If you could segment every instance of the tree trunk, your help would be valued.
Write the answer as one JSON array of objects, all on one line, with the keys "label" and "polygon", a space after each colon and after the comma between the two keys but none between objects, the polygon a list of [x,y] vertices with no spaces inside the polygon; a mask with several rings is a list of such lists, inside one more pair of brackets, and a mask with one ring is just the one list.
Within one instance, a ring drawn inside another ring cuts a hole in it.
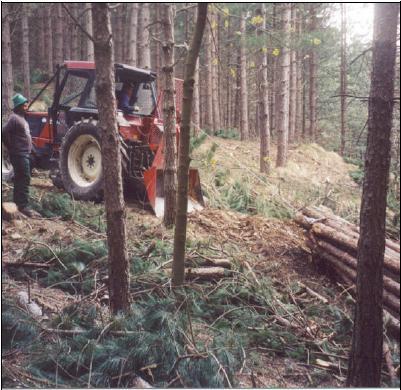
[{"label": "tree trunk", "polygon": [[382,318],[383,310],[383,264],[385,245],[385,229],[386,203],[390,158],[392,117],[394,100],[394,75],[399,4],[375,4],[374,33],[371,84],[369,102],[368,138],[365,162],[365,168],[360,219],[360,238],[358,244],[357,286],[357,297],[352,345],[350,356],[347,385],[355,387],[380,387],[383,344],[383,322]]},{"label": "tree trunk", "polygon": [[57,65],[61,65],[63,62],[63,16],[62,7],[61,3],[57,3],[56,6],[56,15],[55,38],[55,46],[54,61]]},{"label": "tree trunk", "polygon": [[174,73],[174,44],[173,5],[169,3],[163,4],[163,18],[162,16],[164,42],[162,47],[163,55],[163,65],[162,69],[163,73],[164,88],[163,95],[163,110],[164,128],[165,150],[164,156],[165,160],[164,177],[164,194],[165,204],[163,221],[165,226],[169,228],[174,225],[175,213],[176,189],[176,112],[174,92],[175,88]]},{"label": "tree trunk", "polygon": [[10,31],[10,27],[9,4],[6,3],[2,4],[3,9],[2,20],[2,87],[2,104],[3,112],[6,113],[12,110],[11,101],[14,87],[13,83],[12,64],[11,48]]},{"label": "tree trunk", "polygon": [[213,116],[213,103],[212,99],[213,81],[212,58],[212,35],[211,28],[209,25],[206,29],[205,52],[206,79],[207,79],[205,95],[206,101],[206,122],[205,127],[212,132],[215,130]]},{"label": "tree trunk", "polygon": [[246,32],[246,14],[242,12],[240,22],[240,31],[241,35],[240,46],[240,113],[241,117],[240,124],[240,136],[241,140],[245,140],[249,139],[248,107],[248,101],[247,78],[247,67],[246,44],[245,38]]},{"label": "tree trunk", "polygon": [[[259,49],[258,58],[258,70],[259,92],[259,102],[258,106],[260,143],[260,172],[268,174],[270,169],[270,140],[269,117],[268,108],[269,110],[269,99],[267,75],[267,48],[263,47]],[[263,4],[262,8],[257,9],[256,14],[263,18],[261,25],[257,29],[257,37],[262,37],[266,27],[266,14]]]},{"label": "tree trunk", "polygon": [[[93,37],[93,33],[94,29],[93,30],[92,12],[91,14],[92,3],[85,3],[86,14],[85,19],[86,24],[85,25],[85,30]],[[86,60],[89,61],[94,61],[94,45],[92,41],[86,37],[84,37],[84,38],[86,42]]]},{"label": "tree trunk", "polygon": [[189,155],[190,131],[190,123],[193,93],[194,77],[196,63],[199,53],[206,22],[207,14],[207,3],[198,3],[198,11],[196,25],[193,38],[186,58],[183,94],[183,100],[182,119],[180,131],[178,178],[177,208],[174,237],[174,250],[172,270],[172,282],[173,286],[180,286],[184,281],[184,270],[187,218],[188,196],[188,186],[189,166],[190,162]]},{"label": "tree trunk", "polygon": [[[296,64],[297,62],[296,71],[296,115],[295,134],[295,140],[298,141],[303,133],[302,125],[303,111],[303,75],[303,53],[301,48],[298,48],[296,52]],[[302,22],[301,11],[298,11],[298,17],[296,23],[296,27],[298,39],[302,38]]]},{"label": "tree trunk", "polygon": [[[277,126],[277,130],[278,144],[276,166],[278,167],[285,166],[287,162],[288,144],[289,106],[289,87],[290,65],[290,55],[288,47],[283,46],[280,58],[280,80],[277,107],[278,111]],[[282,28],[286,37],[288,37],[290,32],[290,27],[291,7],[290,3],[283,4],[282,19]]]},{"label": "tree trunk", "polygon": [[118,130],[116,116],[116,103],[114,94],[115,90],[113,48],[111,37],[110,15],[107,3],[93,3],[92,12],[94,24],[94,34],[95,40],[94,51],[96,67],[96,85],[97,105],[99,113],[99,126],[101,130],[101,137],[102,165],[104,181],[104,191],[107,226],[108,255],[109,263],[109,290],[111,311],[115,314],[128,311],[129,307],[129,263],[127,254],[126,243],[125,208],[123,193],[121,159]]},{"label": "tree trunk", "polygon": [[114,58],[115,57],[114,61],[117,63],[121,63],[123,59],[123,24],[124,26],[123,19],[123,9],[122,9],[124,4],[120,4],[115,11],[114,20],[115,24],[111,27],[114,27],[113,36],[115,52]]},{"label": "tree trunk", "polygon": [[215,131],[221,129],[220,115],[219,92],[218,67],[219,61],[217,53],[218,31],[217,16],[215,12],[210,13],[211,25],[211,35],[212,39],[211,44],[211,56],[212,60],[211,64],[212,82],[212,97],[213,119],[213,127]]},{"label": "tree trunk", "polygon": [[129,27],[128,60],[128,64],[133,66],[137,66],[137,41],[138,19],[138,2],[130,4],[131,9],[129,21]]},{"label": "tree trunk", "polygon": [[23,74],[24,96],[30,101],[30,72],[29,35],[28,17],[29,13],[29,6],[27,3],[23,3],[22,18],[21,17],[22,23],[22,43],[21,47],[22,53],[21,52]]},{"label": "tree trunk", "polygon": [[[315,50],[312,42],[312,47],[309,54],[309,136],[312,141],[316,141],[317,134],[316,133],[316,92],[317,94],[316,85],[316,55]],[[309,4],[310,10],[310,31],[313,33],[316,29],[316,9],[315,11],[316,4]]]},{"label": "tree trunk", "polygon": [[46,42],[47,54],[47,70],[50,76],[52,74],[54,69],[53,66],[53,37],[52,32],[53,34],[52,27],[52,7],[47,5],[46,10],[46,21],[47,21],[45,38]]},{"label": "tree trunk", "polygon": [[347,80],[346,57],[346,4],[341,2],[341,57],[340,80],[341,109],[341,132],[340,151],[340,155],[344,157],[346,139],[345,141],[346,133],[346,104],[347,84]]},{"label": "tree trunk", "polygon": [[192,119],[194,130],[194,135],[198,135],[200,128],[200,98],[199,71],[199,57],[196,64],[196,66],[194,79],[195,81],[194,87],[193,104],[193,115]]},{"label": "tree trunk", "polygon": [[291,8],[291,39],[290,62],[290,88],[289,111],[289,143],[293,142],[295,138],[296,124],[296,95],[297,72],[296,51],[294,46],[295,40],[295,28],[297,15],[296,10],[296,5],[292,3]]},{"label": "tree trunk", "polygon": [[138,63],[140,68],[151,69],[150,41],[149,27],[150,21],[150,12],[148,3],[141,3],[139,15],[140,19],[141,29],[139,29],[138,40],[139,47],[138,54]]},{"label": "tree trunk", "polygon": [[[79,60],[80,58],[79,49],[78,30],[78,26],[74,25],[76,24],[74,23],[71,28],[71,59],[74,60]],[[77,20],[78,16],[78,5],[75,3],[71,3],[70,5],[72,14]]]}]

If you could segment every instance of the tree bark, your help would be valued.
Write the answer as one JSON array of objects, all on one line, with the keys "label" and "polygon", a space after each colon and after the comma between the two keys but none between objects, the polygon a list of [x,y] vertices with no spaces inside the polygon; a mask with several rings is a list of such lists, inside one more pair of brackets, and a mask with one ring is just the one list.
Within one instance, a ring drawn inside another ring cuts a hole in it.
[{"label": "tree bark", "polygon": [[[74,23],[71,28],[72,29],[71,34],[71,59],[74,60],[78,60],[80,59],[79,48],[78,31],[78,27]],[[75,3],[71,3],[70,5],[72,14],[77,20],[78,16],[78,5]]]},{"label": "tree bark", "polygon": [[139,15],[141,27],[138,32],[138,42],[139,46],[138,55],[138,63],[140,68],[151,69],[150,41],[149,27],[150,21],[150,12],[148,3],[141,3]]},{"label": "tree bark", "polygon": [[340,151],[340,155],[344,157],[346,139],[345,141],[346,133],[346,105],[347,83],[346,55],[346,3],[341,3],[341,54],[340,77],[340,91],[341,99],[340,97],[341,105],[341,130]]},{"label": "tree bark", "polygon": [[[284,43],[280,57],[280,80],[277,107],[278,111],[277,126],[278,145],[277,154],[276,166],[279,167],[285,166],[287,162],[288,147],[289,105],[289,93],[290,59],[290,55],[288,47],[286,47],[287,43]],[[288,38],[290,30],[291,7],[290,3],[283,4],[282,19],[282,28],[285,35]]]},{"label": "tree bark", "polygon": [[10,27],[9,4],[6,3],[2,4],[3,9],[2,20],[2,87],[2,106],[5,113],[11,111],[12,107],[11,102],[14,86],[13,80],[12,65],[11,47],[10,32]]},{"label": "tree bark", "polygon": [[241,35],[240,44],[240,118],[240,136],[241,140],[248,140],[249,138],[248,108],[248,100],[247,77],[247,67],[246,44],[245,38],[246,32],[246,14],[242,12],[240,22],[240,31]]},{"label": "tree bark", "polygon": [[[268,113],[269,105],[269,98],[267,74],[267,48],[263,47],[259,49],[258,58],[259,101],[258,105],[259,113],[260,154],[260,172],[268,174],[270,169],[270,145],[269,112]],[[257,29],[257,37],[262,37],[266,27],[266,14],[263,4],[262,8],[258,8],[256,12],[263,20],[261,24]]]},{"label": "tree bark", "polygon": [[[91,14],[92,3],[85,3],[86,14],[85,19],[85,28],[86,32],[92,36],[93,36],[94,28],[93,30],[92,12]],[[89,61],[94,61],[94,45],[92,41],[86,37],[84,37],[86,44],[86,60]]]},{"label": "tree bark", "polygon": [[22,43],[21,47],[22,53],[21,52],[23,74],[24,96],[30,101],[30,65],[29,34],[28,18],[29,12],[29,6],[27,3],[23,3],[23,8],[21,22],[22,20]]},{"label": "tree bark", "polygon": [[347,386],[362,387],[380,387],[383,344],[383,309],[382,305],[383,295],[383,262],[385,246],[385,228],[386,206],[390,160],[392,116],[394,100],[394,76],[399,4],[375,4],[374,33],[371,84],[369,101],[368,138],[365,162],[365,168],[360,219],[360,238],[358,244],[357,297],[352,344],[347,381]]},{"label": "tree bark", "polygon": [[136,66],[137,64],[137,42],[138,20],[138,2],[130,4],[131,9],[129,21],[129,34],[128,61],[127,61],[129,65]]},{"label": "tree bark", "polygon": [[190,123],[192,107],[194,76],[197,58],[198,58],[203,35],[206,23],[208,3],[198,3],[198,14],[193,38],[186,58],[183,94],[183,100],[182,119],[180,131],[179,156],[177,198],[177,206],[174,239],[174,250],[172,272],[172,284],[179,287],[184,281],[184,270],[187,218],[188,196],[188,186],[189,166],[190,162],[189,155],[190,131]]},{"label": "tree bark", "polygon": [[296,52],[295,47],[295,42],[296,20],[297,16],[296,9],[296,5],[292,3],[291,8],[291,37],[290,44],[291,42],[290,57],[290,84],[289,113],[289,134],[288,139],[289,143],[293,142],[295,138],[296,122],[296,99],[297,71]]},{"label": "tree bark", "polygon": [[218,38],[218,26],[216,13],[214,11],[209,13],[211,21],[211,57],[212,89],[212,98],[213,120],[213,127],[215,131],[221,129],[220,111],[219,96],[219,90],[218,67],[219,61],[217,48]]},{"label": "tree bark", "polygon": [[163,99],[164,134],[165,144],[165,151],[164,156],[165,160],[164,177],[164,217],[163,221],[165,226],[169,228],[174,225],[175,217],[176,185],[176,112],[174,92],[175,88],[174,73],[174,42],[173,19],[173,4],[167,3],[163,5],[163,15],[162,19],[164,40],[162,48],[163,54],[163,68],[162,66],[164,84]]},{"label": "tree bark", "polygon": [[[296,103],[295,134],[295,140],[298,142],[304,132],[302,128],[303,106],[302,101],[303,103],[303,52],[301,48],[296,49]],[[296,27],[298,39],[301,39],[302,35],[302,26],[303,28],[302,19],[303,21],[301,11],[299,11],[296,23]]]},{"label": "tree bark", "polygon": [[206,79],[207,79],[205,95],[206,101],[206,128],[214,133],[215,128],[214,125],[212,93],[213,86],[212,85],[213,81],[212,60],[212,33],[209,25],[206,29],[205,52]]},{"label": "tree bark", "polygon": [[[317,94],[316,85],[316,55],[315,50],[312,43],[311,49],[309,53],[309,132],[309,136],[311,141],[316,141],[317,134],[316,133],[316,98]],[[309,4],[310,10],[310,32],[314,32],[317,26],[315,4]]]},{"label": "tree bark", "polygon": [[55,46],[54,61],[56,65],[61,65],[63,62],[63,21],[62,23],[63,16],[62,7],[61,3],[57,3],[56,6],[56,15],[55,38]]},{"label": "tree bark", "polygon": [[194,88],[193,103],[193,115],[192,119],[194,130],[194,134],[198,136],[200,129],[200,95],[199,74],[199,57],[196,64],[194,80],[195,80]]},{"label": "tree bark", "polygon": [[45,36],[47,52],[47,70],[50,76],[54,71],[53,66],[53,45],[52,24],[52,7],[47,5],[46,10],[46,32]]},{"label": "tree bark", "polygon": [[107,3],[93,3],[92,12],[94,24],[94,34],[95,40],[94,51],[96,67],[96,87],[97,105],[99,113],[99,125],[101,132],[101,138],[102,166],[104,181],[104,191],[107,227],[108,256],[109,264],[109,290],[111,310],[114,314],[129,311],[129,264],[126,245],[125,207],[123,193],[121,159],[116,113],[115,89],[113,51],[113,46],[111,35],[110,15]]}]

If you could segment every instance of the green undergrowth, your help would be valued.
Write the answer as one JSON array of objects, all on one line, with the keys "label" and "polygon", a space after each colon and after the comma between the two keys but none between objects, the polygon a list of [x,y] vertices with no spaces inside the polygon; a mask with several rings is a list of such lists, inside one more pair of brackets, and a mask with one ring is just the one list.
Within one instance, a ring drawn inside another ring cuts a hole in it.
[{"label": "green undergrowth", "polygon": [[[29,277],[38,281],[41,286],[61,289],[82,299],[66,307],[39,324],[11,301],[3,307],[3,317],[8,341],[3,346],[3,352],[18,348],[29,356],[27,367],[30,376],[37,380],[38,387],[44,387],[43,383],[53,386],[68,387],[129,387],[137,374],[156,387],[228,387],[237,385],[235,374],[245,364],[257,364],[257,359],[251,351],[257,350],[272,356],[281,356],[301,363],[314,362],[323,352],[335,355],[349,344],[352,324],[346,307],[325,305],[314,299],[305,300],[300,298],[304,292],[296,282],[284,287],[268,277],[258,277],[258,283],[241,267],[239,259],[243,254],[239,248],[225,246],[223,250],[233,256],[234,274],[215,282],[193,282],[178,290],[172,290],[167,275],[160,266],[171,258],[172,244],[170,240],[147,239],[134,246],[130,256],[132,306],[128,315],[111,317],[108,313],[107,302],[91,300],[90,295],[106,284],[107,274],[106,248],[103,241],[77,241],[65,247],[35,248],[28,250],[24,260],[41,263],[49,261],[49,270],[34,270],[30,267],[21,274],[13,274],[14,278],[24,280]],[[215,255],[207,242],[193,240],[188,243],[191,262],[202,263],[202,256],[209,257]],[[328,297],[335,297],[335,292],[324,286],[320,292]],[[317,386],[323,378],[321,370],[312,379]],[[276,318],[282,318],[295,326],[285,326]],[[41,327],[54,329],[43,333]],[[312,329],[310,334],[305,330],[308,325]]]},{"label": "green undergrowth", "polygon": [[60,217],[64,220],[74,220],[98,232],[106,232],[106,225],[104,215],[104,208],[91,202],[74,201],[69,194],[65,193],[51,192],[46,192],[43,197],[38,197],[38,193],[35,189],[31,189],[31,205],[33,209],[41,214],[42,216],[47,218]]}]

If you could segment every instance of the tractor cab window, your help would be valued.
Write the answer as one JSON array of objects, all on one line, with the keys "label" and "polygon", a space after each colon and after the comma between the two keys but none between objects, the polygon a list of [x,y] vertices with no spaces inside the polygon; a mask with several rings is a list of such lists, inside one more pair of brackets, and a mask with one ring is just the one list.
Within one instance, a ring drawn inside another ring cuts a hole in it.
[{"label": "tractor cab window", "polygon": [[60,97],[60,105],[66,108],[77,107],[79,106],[83,99],[87,101],[85,93],[89,80],[89,75],[80,74],[76,74],[72,73],[69,73],[65,84]]},{"label": "tractor cab window", "polygon": [[154,92],[154,87],[152,82],[147,82],[124,80],[116,83],[116,89],[117,107],[125,113],[128,114],[132,114],[148,116],[153,113],[156,103]]}]

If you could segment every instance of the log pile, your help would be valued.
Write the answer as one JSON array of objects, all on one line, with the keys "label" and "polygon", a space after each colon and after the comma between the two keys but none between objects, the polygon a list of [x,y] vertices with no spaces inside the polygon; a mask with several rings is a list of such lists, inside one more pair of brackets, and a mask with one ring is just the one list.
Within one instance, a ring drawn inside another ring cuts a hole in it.
[{"label": "log pile", "polygon": [[[359,235],[359,228],[345,220],[333,214],[330,209],[321,206],[304,208],[294,219],[297,223],[307,229],[308,245],[312,252],[314,260],[338,280],[348,286],[351,293],[355,294],[356,273],[357,265],[357,250]],[[398,242],[386,239],[383,274],[383,303],[385,314],[385,320],[391,333],[396,333],[399,339],[400,325],[400,247]]]}]

